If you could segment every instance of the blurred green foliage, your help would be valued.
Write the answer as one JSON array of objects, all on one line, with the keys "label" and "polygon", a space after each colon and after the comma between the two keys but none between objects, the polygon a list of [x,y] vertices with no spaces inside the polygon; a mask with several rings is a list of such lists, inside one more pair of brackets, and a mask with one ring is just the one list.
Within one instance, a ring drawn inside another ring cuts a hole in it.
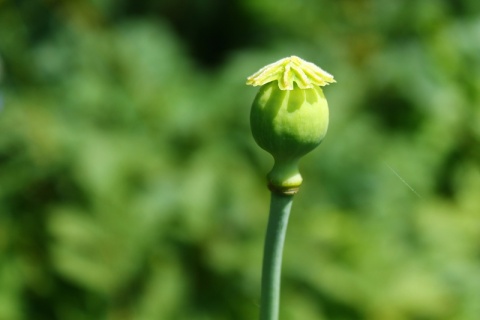
[{"label": "blurred green foliage", "polygon": [[338,83],[324,89],[331,108],[331,122],[326,141],[302,162],[304,185],[296,197],[285,247],[281,319],[378,320],[477,320],[480,316],[480,33],[480,2],[475,0],[437,1],[324,0],[164,1],[102,0],[80,1],[61,0],[0,1],[0,320],[255,319],[258,313],[261,257],[269,200],[264,177],[272,165],[268,155],[256,146],[249,131],[248,113],[256,91],[244,85],[245,78],[263,65],[294,53],[334,74]]}]

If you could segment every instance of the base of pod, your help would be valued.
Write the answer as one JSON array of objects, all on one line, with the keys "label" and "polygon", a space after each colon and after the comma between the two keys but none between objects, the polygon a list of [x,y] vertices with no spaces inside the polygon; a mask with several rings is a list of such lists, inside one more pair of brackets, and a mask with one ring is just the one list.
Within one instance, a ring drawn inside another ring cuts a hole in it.
[{"label": "base of pod", "polygon": [[282,195],[289,196],[297,194],[297,193],[299,190],[300,186],[286,186],[288,187],[275,185],[269,181],[268,183],[268,187],[271,192]]}]

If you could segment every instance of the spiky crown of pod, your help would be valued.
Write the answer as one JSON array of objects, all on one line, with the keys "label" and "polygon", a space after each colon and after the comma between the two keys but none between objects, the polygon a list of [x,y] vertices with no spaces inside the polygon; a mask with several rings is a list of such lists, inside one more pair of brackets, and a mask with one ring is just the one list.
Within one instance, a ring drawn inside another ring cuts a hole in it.
[{"label": "spiky crown of pod", "polygon": [[247,78],[246,85],[260,86],[273,81],[278,81],[278,85],[281,90],[294,90],[294,83],[297,84],[300,89],[308,89],[313,88],[316,86],[324,86],[336,82],[331,74],[312,63],[306,61],[296,56],[289,56],[266,66]]}]

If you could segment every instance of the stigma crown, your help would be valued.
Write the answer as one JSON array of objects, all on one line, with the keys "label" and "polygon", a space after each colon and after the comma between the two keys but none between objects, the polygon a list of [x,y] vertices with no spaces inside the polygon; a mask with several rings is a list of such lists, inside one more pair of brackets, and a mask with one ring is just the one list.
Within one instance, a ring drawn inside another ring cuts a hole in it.
[{"label": "stigma crown", "polygon": [[273,81],[278,81],[278,85],[281,90],[294,90],[294,83],[296,83],[300,89],[309,89],[315,86],[324,86],[336,82],[331,74],[330,74],[314,64],[306,61],[296,56],[291,56],[277,61],[266,66],[247,78],[246,85],[260,86]]}]

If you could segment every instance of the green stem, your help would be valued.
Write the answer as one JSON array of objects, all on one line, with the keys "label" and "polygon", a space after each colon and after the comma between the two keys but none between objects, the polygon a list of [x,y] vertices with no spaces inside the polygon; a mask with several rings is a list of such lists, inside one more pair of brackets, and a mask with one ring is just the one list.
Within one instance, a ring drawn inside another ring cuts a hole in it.
[{"label": "green stem", "polygon": [[269,218],[265,242],[262,275],[262,280],[260,314],[260,320],[278,320],[279,310],[280,289],[281,267],[284,241],[290,212],[293,200],[293,195],[285,195],[272,192],[271,198]]}]

